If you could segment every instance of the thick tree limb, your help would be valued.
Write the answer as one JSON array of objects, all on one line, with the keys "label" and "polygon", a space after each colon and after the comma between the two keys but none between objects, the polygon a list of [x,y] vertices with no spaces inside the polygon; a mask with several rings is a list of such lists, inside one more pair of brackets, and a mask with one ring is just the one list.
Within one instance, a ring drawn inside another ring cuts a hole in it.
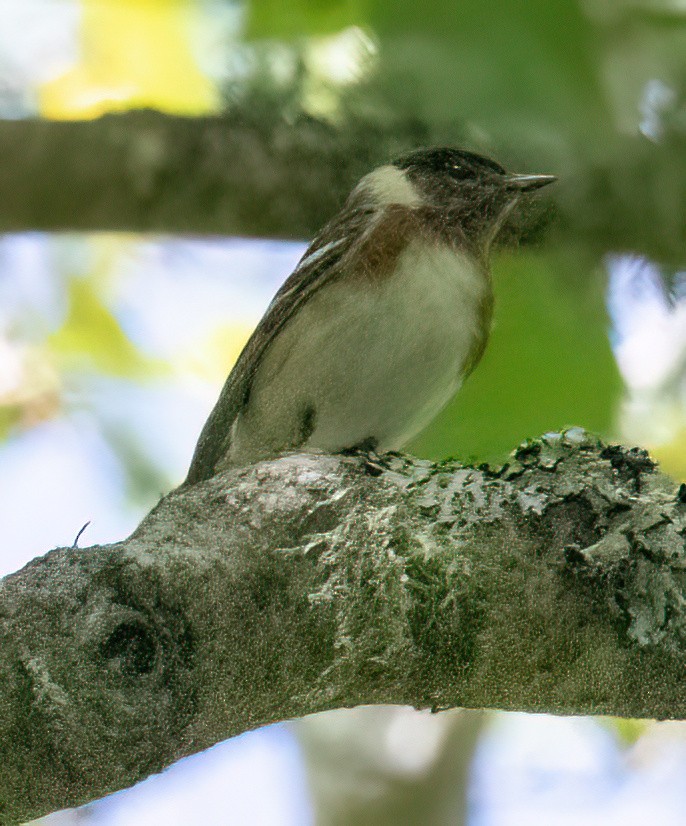
[{"label": "thick tree limb", "polygon": [[[271,112],[248,104],[220,117],[182,118],[145,110],[109,115],[88,122],[59,122],[34,119],[0,122],[0,231],[123,231],[309,238],[336,212],[353,185],[376,165],[420,144],[465,144],[464,126],[457,123],[426,123],[401,115],[380,120],[351,117],[339,127],[302,115],[286,119],[276,105]],[[678,135],[661,147],[625,136],[607,144],[604,158],[588,158],[580,169],[575,154],[573,172],[565,172],[571,161],[564,155],[540,158],[540,141],[522,145],[520,134],[512,147],[498,146],[498,158],[507,165],[558,173],[573,182],[546,195],[512,232],[514,238],[537,238],[550,222],[550,198],[555,200],[557,230],[604,256],[608,249],[634,250],[662,261],[682,262],[684,239],[682,211],[673,205],[680,196],[686,153]],[[557,147],[568,146],[568,138],[561,138]]]},{"label": "thick tree limb", "polygon": [[0,121],[0,232],[28,230],[96,230],[269,236],[299,238],[310,237],[336,210],[359,177],[413,143],[409,135],[400,140],[389,130],[384,134],[369,125],[364,143],[355,129],[340,133],[324,123],[303,117],[296,124],[279,119],[265,123],[233,117],[182,118],[141,109],[121,115],[108,115],[90,122],[59,122],[39,120]]},{"label": "thick tree limb", "polygon": [[510,465],[497,471],[390,457],[384,469],[362,458],[294,455],[227,473],[165,497],[128,540],[114,545],[54,550],[3,581],[0,591],[0,823],[9,824],[95,799],[162,769],[178,758],[257,726],[330,708],[367,703],[398,703],[437,708],[461,706],[686,719],[684,679],[686,532],[686,490],[659,473],[643,451],[603,446],[578,431],[521,446]]}]

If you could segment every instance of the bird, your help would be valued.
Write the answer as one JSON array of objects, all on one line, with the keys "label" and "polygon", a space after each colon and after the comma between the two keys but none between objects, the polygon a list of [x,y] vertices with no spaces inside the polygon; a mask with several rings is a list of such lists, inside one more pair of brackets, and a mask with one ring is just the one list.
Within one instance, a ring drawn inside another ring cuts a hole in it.
[{"label": "bird", "polygon": [[378,456],[401,448],[424,428],[454,396],[482,357],[490,332],[494,305],[488,255],[496,236],[520,198],[557,180],[551,174],[512,174],[492,159],[456,147],[419,148],[374,169],[359,181],[338,213],[318,232],[291,274],[277,292],[237,360],[200,435],[184,485],[199,483],[226,469],[245,466],[291,451],[370,452]]}]

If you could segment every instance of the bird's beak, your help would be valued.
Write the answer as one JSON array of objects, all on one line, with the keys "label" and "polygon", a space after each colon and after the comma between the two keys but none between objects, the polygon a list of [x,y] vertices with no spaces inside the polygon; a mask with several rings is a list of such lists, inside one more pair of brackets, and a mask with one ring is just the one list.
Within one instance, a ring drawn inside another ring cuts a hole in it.
[{"label": "bird's beak", "polygon": [[506,181],[507,188],[517,192],[527,192],[540,188],[556,181],[557,176],[549,174],[513,174],[507,176]]}]

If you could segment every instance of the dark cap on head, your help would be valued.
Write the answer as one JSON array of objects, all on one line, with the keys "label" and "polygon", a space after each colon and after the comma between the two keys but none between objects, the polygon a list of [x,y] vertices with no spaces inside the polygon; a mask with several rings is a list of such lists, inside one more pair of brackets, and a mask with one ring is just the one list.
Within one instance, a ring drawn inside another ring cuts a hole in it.
[{"label": "dark cap on head", "polygon": [[555,175],[539,174],[510,174],[496,161],[469,151],[447,147],[434,147],[425,149],[419,149],[402,156],[393,161],[393,165],[417,177],[440,177],[447,176],[457,182],[498,184],[513,192],[523,192],[539,188],[555,181]]},{"label": "dark cap on head", "polygon": [[554,175],[512,174],[494,160],[465,150],[446,147],[433,147],[413,151],[393,161],[393,165],[405,173],[424,199],[425,204],[450,217],[451,224],[461,231],[467,242],[488,246],[521,194],[530,192],[556,180]]},{"label": "dark cap on head", "polygon": [[436,147],[425,149],[419,149],[398,158],[393,163],[397,168],[428,174],[446,174],[457,180],[477,179],[481,177],[492,177],[493,175],[506,176],[507,172],[501,165],[490,159],[471,152],[445,147]]}]

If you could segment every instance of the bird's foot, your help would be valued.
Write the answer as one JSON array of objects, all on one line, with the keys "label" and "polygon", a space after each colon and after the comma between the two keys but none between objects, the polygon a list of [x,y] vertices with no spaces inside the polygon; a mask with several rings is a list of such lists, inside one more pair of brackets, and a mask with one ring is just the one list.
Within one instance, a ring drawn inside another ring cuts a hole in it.
[{"label": "bird's foot", "polygon": [[384,471],[390,469],[384,456],[377,453],[378,440],[374,437],[369,437],[351,447],[341,451],[341,455],[361,458],[363,461],[363,468],[368,475],[376,476],[380,476]]}]

